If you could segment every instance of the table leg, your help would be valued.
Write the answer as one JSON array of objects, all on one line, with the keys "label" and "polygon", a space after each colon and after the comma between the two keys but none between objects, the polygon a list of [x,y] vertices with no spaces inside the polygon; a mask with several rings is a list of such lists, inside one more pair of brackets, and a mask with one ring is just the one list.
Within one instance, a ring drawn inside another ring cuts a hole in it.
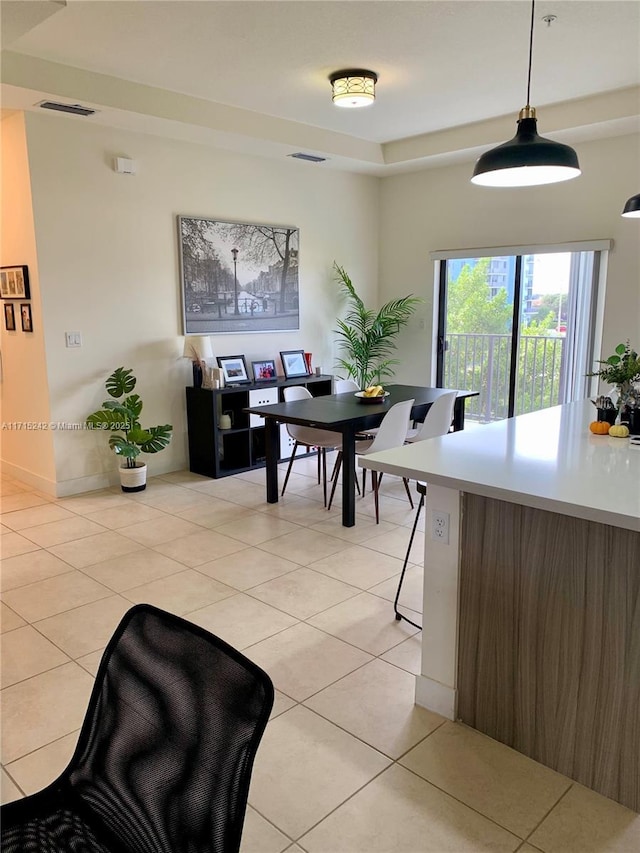
[{"label": "table leg", "polygon": [[265,439],[266,461],[266,490],[268,503],[277,503],[279,490],[278,485],[278,462],[279,440],[279,424],[275,419],[267,417],[265,420]]},{"label": "table leg", "polygon": [[342,488],[342,524],[346,527],[350,527],[355,526],[355,432],[348,424],[343,427],[342,438],[343,461],[342,468],[342,475],[343,479]]}]

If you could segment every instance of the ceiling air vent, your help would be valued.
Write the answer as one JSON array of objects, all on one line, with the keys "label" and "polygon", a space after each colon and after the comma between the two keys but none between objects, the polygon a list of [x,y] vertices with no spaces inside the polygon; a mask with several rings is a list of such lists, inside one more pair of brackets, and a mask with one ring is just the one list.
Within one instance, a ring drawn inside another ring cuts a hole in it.
[{"label": "ceiling air vent", "polygon": [[89,116],[95,114],[97,111],[93,109],[76,104],[66,104],[48,101],[43,101],[38,104],[39,107],[46,109],[73,114],[74,115]]},{"label": "ceiling air vent", "polygon": [[327,158],[313,155],[301,152],[297,152],[289,155],[290,157],[310,162],[317,163],[323,162],[327,160]]}]

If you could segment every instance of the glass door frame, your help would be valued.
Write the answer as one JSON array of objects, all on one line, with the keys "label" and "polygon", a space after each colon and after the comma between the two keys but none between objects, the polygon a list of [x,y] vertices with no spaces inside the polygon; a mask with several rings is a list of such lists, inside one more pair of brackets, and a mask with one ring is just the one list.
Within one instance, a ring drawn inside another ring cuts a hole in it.
[{"label": "glass door frame", "polygon": [[[475,249],[431,253],[431,258],[439,263],[435,285],[437,308],[434,316],[437,326],[433,350],[435,355],[435,382],[438,387],[444,387],[446,340],[447,295],[448,261],[461,258],[476,259],[509,256],[515,258],[510,362],[507,395],[507,417],[513,417],[517,407],[517,388],[520,347],[520,330],[522,315],[522,274],[524,257],[560,253],[571,253],[574,257],[585,252],[591,253],[593,258],[592,273],[589,283],[590,291],[588,296],[590,313],[587,346],[590,363],[594,364],[599,355],[602,334],[607,263],[611,241],[601,240],[587,243],[575,243],[547,246],[527,246]],[[561,383],[566,379],[562,373]],[[591,393],[594,386],[591,382]]]}]

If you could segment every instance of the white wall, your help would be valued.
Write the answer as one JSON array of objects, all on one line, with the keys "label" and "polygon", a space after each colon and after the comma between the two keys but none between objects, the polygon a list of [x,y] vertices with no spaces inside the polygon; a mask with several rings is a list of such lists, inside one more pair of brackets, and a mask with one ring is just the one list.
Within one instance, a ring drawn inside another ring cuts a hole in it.
[{"label": "white wall", "polygon": [[571,182],[534,188],[498,189],[477,187],[471,184],[472,163],[382,179],[381,193],[380,258],[380,299],[411,292],[425,299],[407,333],[401,337],[402,368],[397,371],[396,378],[417,383],[431,379],[431,355],[434,263],[429,260],[430,250],[555,243],[610,238],[615,242],[609,258],[602,351],[609,356],[616,344],[629,338],[636,347],[640,344],[640,220],[620,217],[625,200],[640,190],[640,138],[636,134],[576,145],[583,174]]},{"label": "white wall", "polygon": [[[80,422],[105,399],[103,381],[117,365],[133,367],[144,404],[142,424],[173,423],[175,436],[169,449],[147,458],[152,474],[188,466],[184,386],[191,383],[191,364],[183,359],[176,215],[198,215],[232,221],[290,224],[300,227],[300,332],[214,336],[215,355],[244,353],[248,360],[276,356],[280,349],[302,348],[313,353],[314,363],[331,372],[333,349],[331,333],[339,306],[331,269],[334,259],[347,268],[365,299],[374,301],[377,291],[378,179],[324,170],[318,165],[237,155],[206,147],[82,123],[82,119],[30,114],[26,117],[45,333],[52,420]],[[55,465],[59,494],[100,486],[116,467],[104,435],[62,430],[55,434]],[[137,176],[115,174],[111,166],[114,155],[130,157],[138,162]],[[84,345],[79,349],[65,349],[65,332],[81,331]]]},{"label": "white wall", "polygon": [[47,429],[50,416],[38,267],[33,219],[26,134],[23,113],[12,113],[1,121],[2,138],[0,250],[1,265],[27,265],[29,273],[33,332],[27,333],[21,330],[20,300],[13,301],[16,324],[16,331],[6,331],[4,316],[0,317],[2,362],[1,413],[2,428],[0,434],[3,468],[6,472],[49,492],[55,489],[55,470],[53,444],[53,432]]},{"label": "white wall", "polygon": [[[430,250],[612,238],[602,350],[609,352],[620,340],[640,341],[640,246],[638,221],[620,218],[621,205],[640,185],[639,137],[635,135],[577,145],[584,175],[568,184],[517,190],[482,189],[469,184],[470,164],[379,179],[330,171],[316,165],[238,155],[202,146],[97,126],[75,118],[30,114],[3,120],[3,217],[11,226],[3,234],[3,263],[28,262],[34,283],[34,335],[3,335],[5,420],[46,420],[79,423],[104,400],[103,380],[117,365],[133,366],[145,404],[143,424],[173,423],[175,437],[169,449],[148,459],[152,474],[187,466],[184,386],[191,383],[190,363],[182,359],[181,313],[175,216],[198,215],[227,220],[297,225],[300,229],[301,328],[299,332],[214,337],[215,354],[245,353],[247,360],[275,356],[281,348],[303,348],[314,353],[314,362],[331,371],[335,352],[332,331],[340,307],[331,269],[334,259],[345,266],[365,301],[372,305],[412,291],[426,300],[401,336],[399,380],[418,383],[431,380],[433,269]],[[3,458],[63,494],[104,485],[116,469],[105,436],[72,430],[4,438]],[[111,169],[114,155],[136,158],[140,170],[136,176],[118,175]],[[64,331],[81,331],[83,348],[65,349]],[[27,169],[23,124],[26,118],[29,165]],[[29,215],[29,176],[33,201],[33,223]]]}]

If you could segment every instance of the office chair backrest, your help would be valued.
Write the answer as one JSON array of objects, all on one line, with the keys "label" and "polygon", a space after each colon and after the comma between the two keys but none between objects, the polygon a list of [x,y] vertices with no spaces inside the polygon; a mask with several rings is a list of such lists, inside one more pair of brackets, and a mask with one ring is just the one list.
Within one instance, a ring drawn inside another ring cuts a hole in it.
[{"label": "office chair backrest", "polygon": [[425,419],[416,436],[412,439],[411,443],[447,434],[451,426],[454,406],[457,395],[457,391],[452,391],[444,394],[437,398],[427,412]]},{"label": "office chair backrest", "polygon": [[338,394],[351,392],[354,393],[361,390],[358,385],[354,380],[348,378],[346,379],[334,379],[334,393]]},{"label": "office chair backrest", "polygon": [[145,853],[237,851],[239,847],[253,760],[273,703],[273,687],[266,673],[223,641],[195,625],[149,605],[138,605],[127,612],[103,655],[76,751],[66,774],[76,799],[100,820],[116,848]]},{"label": "office chair backrest", "polygon": [[397,403],[391,407],[384,417],[380,425],[367,454],[398,447],[404,444],[408,430],[411,411],[415,401],[411,399],[403,402]]}]

